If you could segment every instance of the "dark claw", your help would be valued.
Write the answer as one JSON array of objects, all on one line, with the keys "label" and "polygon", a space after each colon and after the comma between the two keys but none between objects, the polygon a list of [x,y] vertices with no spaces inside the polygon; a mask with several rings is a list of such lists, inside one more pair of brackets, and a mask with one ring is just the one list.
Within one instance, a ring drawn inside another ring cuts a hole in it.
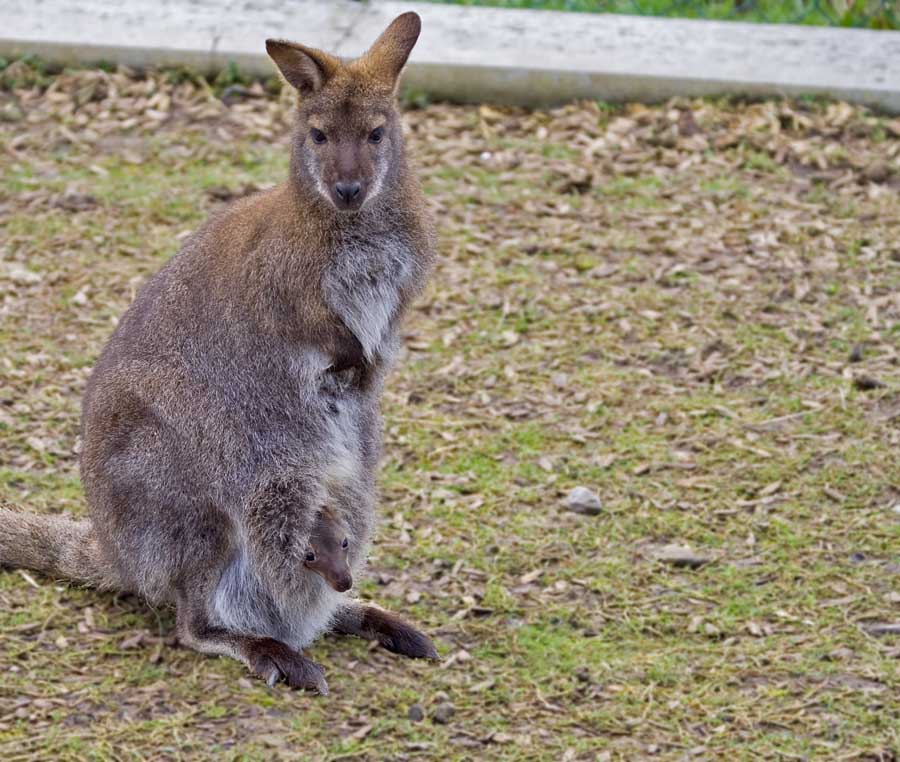
[{"label": "dark claw", "polygon": [[290,688],[315,691],[322,695],[328,695],[328,687],[322,667],[279,641],[265,638],[257,640],[250,647],[248,657],[251,667],[256,674],[266,680],[270,687],[283,679]]},{"label": "dark claw", "polygon": [[409,625],[403,624],[397,624],[388,632],[379,633],[378,639],[380,644],[389,651],[411,658],[439,660],[439,655],[430,639],[425,635]]}]

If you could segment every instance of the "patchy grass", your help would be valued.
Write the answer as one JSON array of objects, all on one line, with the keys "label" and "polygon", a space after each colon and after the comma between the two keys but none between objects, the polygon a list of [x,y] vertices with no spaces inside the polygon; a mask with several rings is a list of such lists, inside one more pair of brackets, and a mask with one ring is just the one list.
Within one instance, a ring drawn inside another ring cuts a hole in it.
[{"label": "patchy grass", "polygon": [[[382,522],[362,594],[409,615],[434,635],[446,660],[438,666],[401,661],[360,641],[326,638],[311,650],[327,670],[333,694],[324,699],[264,688],[236,664],[171,647],[171,612],[9,571],[0,574],[0,754],[5,760],[164,759],[826,759],[889,760],[900,754],[900,643],[868,634],[869,624],[900,621],[900,373],[899,122],[838,103],[674,101],[659,107],[582,104],[551,111],[435,106],[408,113],[409,140],[440,223],[442,256],[431,287],[408,323],[406,355],[387,386]],[[16,63],[2,98],[0,214],[0,496],[40,511],[84,512],[75,453],[80,396],[93,359],[139,283],[177,249],[180,237],[229,197],[284,177],[288,115],[284,102],[253,85],[226,106],[192,79],[86,71],[36,79]],[[591,518],[562,510],[563,497],[577,484],[593,488],[604,500],[603,514]],[[685,545],[713,561],[692,571],[653,560],[659,545]],[[457,710],[447,725],[431,721],[434,706],[449,699]],[[424,722],[407,718],[414,702],[425,706]]]},{"label": "patchy grass", "polygon": [[803,24],[884,29],[897,29],[900,24],[896,0],[429,0],[435,2],[449,4],[499,7],[503,8],[625,14],[683,18],[727,20],[750,22]]}]

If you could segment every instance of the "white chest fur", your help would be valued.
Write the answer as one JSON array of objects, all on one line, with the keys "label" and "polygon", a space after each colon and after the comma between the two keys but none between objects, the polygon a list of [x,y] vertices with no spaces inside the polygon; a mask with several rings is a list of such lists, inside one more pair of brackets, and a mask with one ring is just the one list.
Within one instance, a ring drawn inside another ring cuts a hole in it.
[{"label": "white chest fur", "polygon": [[323,284],[326,301],[361,344],[366,359],[370,361],[380,353],[383,345],[388,341],[400,302],[401,293],[407,284],[412,270],[412,250],[402,236],[395,234],[384,234],[373,238],[347,237],[335,255],[326,273]]},{"label": "white chest fur", "polygon": [[327,629],[336,611],[346,601],[346,596],[333,590],[319,576],[302,570],[298,578],[298,584],[288,588],[272,584],[255,571],[246,548],[241,546],[222,575],[214,593],[209,614],[215,624],[237,632],[282,640],[296,650],[307,646]]}]

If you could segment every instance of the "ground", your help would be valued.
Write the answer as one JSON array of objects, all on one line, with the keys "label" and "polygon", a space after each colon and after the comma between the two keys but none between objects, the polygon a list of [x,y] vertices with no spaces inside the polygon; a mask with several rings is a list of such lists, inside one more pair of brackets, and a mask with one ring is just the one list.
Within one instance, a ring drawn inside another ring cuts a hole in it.
[{"label": "ground", "polygon": [[[388,384],[380,527],[361,594],[406,615],[434,636],[444,660],[438,664],[405,661],[356,639],[325,638],[310,650],[327,671],[332,694],[324,698],[268,688],[237,664],[174,647],[171,612],[24,573],[0,571],[0,755],[4,760],[275,759],[511,760],[758,759],[896,760],[900,750],[900,640],[883,625],[900,622],[900,201],[900,122],[840,103],[675,101],[661,106],[581,104],[548,111],[429,105],[414,97],[406,114],[408,141],[440,225],[440,260],[430,287],[406,324],[406,352]],[[97,70],[47,77],[16,63],[2,74],[0,145],[0,497],[35,511],[84,513],[77,473],[79,401],[91,364],[137,287],[173,253],[185,235],[228,199],[285,177],[289,103],[258,86],[210,87],[182,72],[139,77]],[[603,502],[598,516],[567,511],[564,498],[576,485],[592,489]]]}]

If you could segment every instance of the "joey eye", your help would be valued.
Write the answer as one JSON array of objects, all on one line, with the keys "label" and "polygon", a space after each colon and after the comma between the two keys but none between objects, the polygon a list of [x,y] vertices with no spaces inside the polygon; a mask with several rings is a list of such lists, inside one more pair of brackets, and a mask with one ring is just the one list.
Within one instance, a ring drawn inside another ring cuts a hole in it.
[{"label": "joey eye", "polygon": [[341,544],[341,548],[345,550],[349,548],[349,542],[347,538],[344,538]]},{"label": "joey eye", "polygon": [[316,558],[316,554],[312,551],[308,551],[305,556],[305,561],[310,563],[315,562]]},{"label": "joey eye", "polygon": [[370,143],[380,143],[383,137],[384,129],[383,127],[378,127],[371,132],[368,139]]},{"label": "joey eye", "polygon": [[324,144],[327,140],[326,135],[322,131],[315,128],[312,128],[310,133],[312,138],[313,142],[317,144]]}]

